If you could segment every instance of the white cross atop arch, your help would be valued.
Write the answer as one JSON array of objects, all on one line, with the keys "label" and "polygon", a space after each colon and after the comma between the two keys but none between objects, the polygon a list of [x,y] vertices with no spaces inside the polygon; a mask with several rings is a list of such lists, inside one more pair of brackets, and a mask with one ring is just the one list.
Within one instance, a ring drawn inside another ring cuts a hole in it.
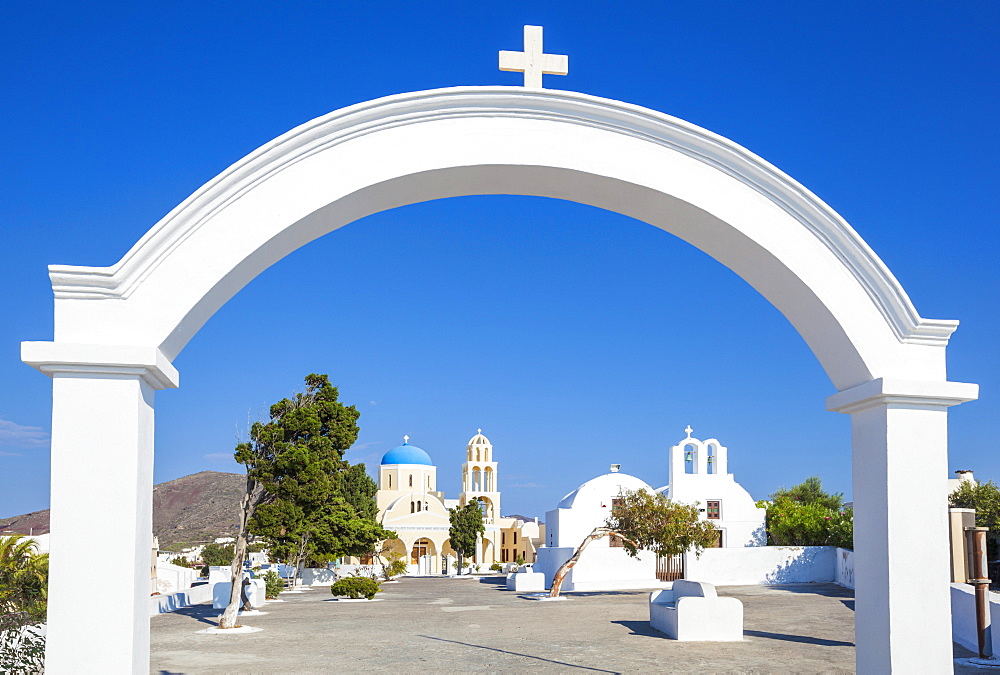
[{"label": "white cross atop arch", "polygon": [[524,28],[524,52],[499,51],[499,67],[501,71],[524,72],[524,87],[529,88],[543,88],[542,79],[543,74],[568,75],[568,55],[543,54],[543,27],[527,25]]}]

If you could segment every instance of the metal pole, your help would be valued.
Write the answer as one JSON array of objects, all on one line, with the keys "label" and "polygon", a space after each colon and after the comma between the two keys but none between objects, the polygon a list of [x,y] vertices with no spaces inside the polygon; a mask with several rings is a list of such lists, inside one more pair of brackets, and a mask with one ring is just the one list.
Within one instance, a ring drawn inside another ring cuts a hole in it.
[{"label": "metal pole", "polygon": [[988,659],[992,654],[992,643],[988,600],[987,593],[990,581],[986,573],[987,563],[986,556],[986,533],[989,528],[983,527],[966,527],[965,531],[968,539],[968,547],[970,559],[969,571],[972,578],[968,579],[968,583],[972,584],[975,588],[977,631],[979,658]]}]

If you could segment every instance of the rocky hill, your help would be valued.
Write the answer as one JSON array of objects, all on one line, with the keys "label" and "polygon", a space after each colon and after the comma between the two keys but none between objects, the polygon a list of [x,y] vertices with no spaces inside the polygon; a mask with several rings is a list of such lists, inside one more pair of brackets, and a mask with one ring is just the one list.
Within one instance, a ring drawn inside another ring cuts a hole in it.
[{"label": "rocky hill", "polygon": [[[245,488],[245,476],[239,474],[205,471],[159,484],[153,487],[153,529],[162,550],[170,550],[178,544],[209,541],[219,536],[234,536],[238,526],[238,512],[240,500]],[[0,533],[9,532],[43,534],[49,532],[49,511],[45,510],[22,515],[0,519]]]}]

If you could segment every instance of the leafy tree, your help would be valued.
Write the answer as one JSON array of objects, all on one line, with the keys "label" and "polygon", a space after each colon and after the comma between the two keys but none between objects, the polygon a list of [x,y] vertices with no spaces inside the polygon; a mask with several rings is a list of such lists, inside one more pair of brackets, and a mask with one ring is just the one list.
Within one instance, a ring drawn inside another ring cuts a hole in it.
[{"label": "leafy tree", "polygon": [[839,493],[831,494],[825,492],[818,477],[808,477],[804,482],[789,489],[781,488],[772,495],[770,502],[758,502],[758,506],[766,508],[766,527],[769,539],[774,545],[791,546],[816,546],[827,545],[853,549],[853,509],[843,507],[843,495]]},{"label": "leafy tree", "polygon": [[202,548],[201,559],[204,565],[213,566],[223,566],[231,563],[235,552],[235,544],[225,544],[209,543]]},{"label": "leafy tree", "polygon": [[817,505],[829,510],[838,511],[843,508],[843,493],[827,493],[822,488],[821,479],[817,476],[811,476],[802,483],[789,489],[779,488],[770,498],[776,501],[782,498],[787,498],[804,504]]},{"label": "leafy tree", "polygon": [[24,613],[25,618],[33,622],[44,622],[46,617],[47,601],[48,553],[38,553],[36,541],[23,535],[17,534],[0,538],[0,614],[15,613]]},{"label": "leafy tree", "polygon": [[987,547],[988,559],[993,560],[1000,558],[1000,490],[993,480],[983,483],[974,483],[970,481],[964,481],[949,497],[950,506],[958,508],[971,508],[976,510],[976,526],[991,528],[987,535]]},{"label": "leafy tree", "polygon": [[364,462],[359,464],[347,466],[340,476],[342,483],[342,493],[346,501],[354,510],[358,518],[374,522],[378,512],[376,498],[378,490],[377,484],[368,474]]},{"label": "leafy tree", "polygon": [[325,375],[311,374],[305,378],[306,390],[270,406],[268,422],[258,421],[252,425],[248,440],[236,446],[236,460],[247,469],[247,487],[242,506],[242,521],[231,568],[233,588],[229,604],[219,624],[223,628],[234,627],[239,599],[239,583],[247,549],[247,536],[251,532],[265,539],[272,559],[289,561],[295,570],[308,558],[329,559],[362,548],[374,546],[373,540],[395,535],[384,530],[372,521],[362,522],[342,491],[349,464],[343,461],[343,454],[357,438],[359,412],[352,406],[346,406],[338,400],[339,393]]},{"label": "leafy tree", "polygon": [[483,514],[479,501],[473,500],[462,506],[449,509],[449,518],[450,522],[449,535],[451,547],[458,554],[459,572],[464,568],[464,556],[475,551],[477,540],[485,531],[485,526],[483,522]]},{"label": "leafy tree", "polygon": [[571,557],[559,569],[554,576],[549,597],[558,597],[564,578],[576,564],[585,548],[595,540],[613,535],[618,537],[629,556],[637,557],[641,550],[650,550],[661,556],[676,555],[692,549],[698,555],[717,540],[717,531],[714,525],[708,521],[700,520],[697,506],[671,502],[663,493],[654,493],[644,490],[625,490],[621,494],[605,524],[594,529],[583,541]]}]

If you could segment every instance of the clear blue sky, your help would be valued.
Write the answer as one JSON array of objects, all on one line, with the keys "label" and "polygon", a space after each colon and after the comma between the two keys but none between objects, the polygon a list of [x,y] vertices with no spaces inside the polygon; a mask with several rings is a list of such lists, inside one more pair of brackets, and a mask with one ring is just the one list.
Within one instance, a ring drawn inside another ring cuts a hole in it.
[{"label": "clear blue sky", "polygon": [[[1,118],[0,223],[4,315],[0,334],[0,517],[48,507],[50,380],[19,362],[19,341],[52,339],[52,298],[46,264],[112,265],[164,214],[227,166],[288,129],[340,107],[394,93],[455,85],[520,84],[520,75],[497,71],[497,50],[520,49],[523,24],[544,25],[546,51],[570,55],[570,76],[546,78],[546,86],[619,99],[675,115],[739,142],[803,183],[845,217],[897,275],[923,317],[962,320],[949,349],[950,379],[981,383],[982,399],[951,411],[950,470],[972,468],[980,478],[998,478],[1000,279],[998,268],[1000,4],[992,2],[912,3],[713,2],[709,3],[300,3],[69,3],[6,3],[0,8]],[[301,249],[261,275],[214,317],[176,360],[183,388],[157,393],[156,481],[204,470],[237,471],[231,457],[236,430],[255,411],[298,388],[307,372],[326,372],[362,413],[360,442],[348,457],[371,466],[406,433],[436,460],[441,488],[456,497],[465,443],[480,426],[496,445],[504,512],[543,516],[565,493],[614,464],[658,486],[666,482],[665,452],[687,425],[728,445],[735,477],[758,499],[815,473],[832,489],[850,494],[849,419],[823,410],[832,386],[801,338],[781,315],[733,273],[690,246],[646,224],[576,204],[521,197],[469,197],[398,209],[359,221]]]}]

